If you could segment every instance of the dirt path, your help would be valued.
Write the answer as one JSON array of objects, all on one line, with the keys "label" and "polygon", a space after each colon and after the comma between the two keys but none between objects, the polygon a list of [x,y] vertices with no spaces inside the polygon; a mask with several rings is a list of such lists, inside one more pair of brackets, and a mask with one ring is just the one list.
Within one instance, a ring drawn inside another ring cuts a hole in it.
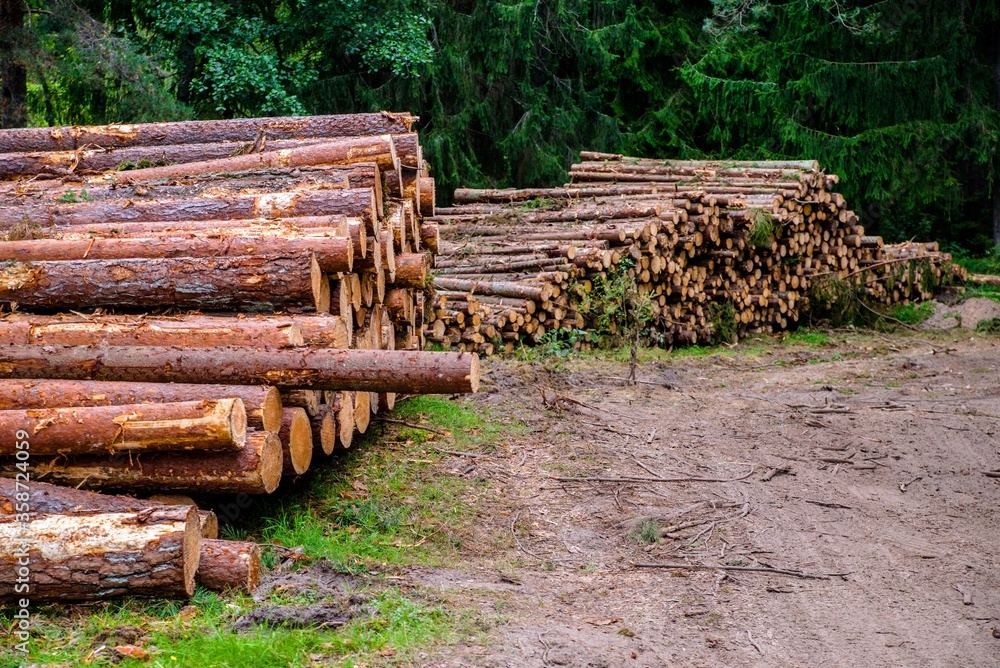
[{"label": "dirt path", "polygon": [[[542,363],[494,362],[489,387],[475,400],[497,411],[520,411],[529,430],[501,450],[478,459],[470,475],[488,479],[495,497],[481,509],[482,545],[509,543],[506,552],[478,554],[476,541],[468,541],[468,567],[413,573],[418,581],[501,620],[486,644],[452,647],[434,659],[441,666],[1000,666],[1000,481],[983,473],[1000,469],[1000,352],[997,339],[935,341],[840,335],[836,344],[769,348],[757,355],[671,358],[641,366],[638,386],[623,386],[626,365],[589,359]],[[824,577],[811,579],[756,572],[634,568],[636,562],[704,564],[787,569]],[[732,482],[559,482],[555,477],[700,478]],[[972,598],[967,606],[957,586]]]}]

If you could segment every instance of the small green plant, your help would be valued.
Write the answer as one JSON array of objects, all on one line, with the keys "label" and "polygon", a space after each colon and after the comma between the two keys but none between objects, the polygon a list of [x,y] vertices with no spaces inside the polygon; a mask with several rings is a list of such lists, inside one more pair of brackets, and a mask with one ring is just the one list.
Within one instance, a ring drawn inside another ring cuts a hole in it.
[{"label": "small green plant", "polygon": [[629,539],[640,544],[648,545],[656,542],[659,538],[660,525],[655,519],[647,518],[641,521],[639,525],[628,534]]},{"label": "small green plant", "polygon": [[554,204],[554,200],[550,198],[536,198],[534,199],[526,200],[518,205],[518,208],[522,210],[530,210],[541,209],[550,207]]},{"label": "small green plant", "polygon": [[916,325],[922,323],[933,315],[934,311],[934,306],[932,302],[924,302],[919,304],[913,304],[897,305],[891,309],[887,315],[891,318],[909,325]]},{"label": "small green plant", "polygon": [[69,203],[92,202],[93,198],[87,191],[85,188],[81,188],[79,196],[71,189],[58,198],[57,201],[64,203]]},{"label": "small green plant", "polygon": [[735,309],[732,304],[727,302],[723,304],[717,303],[710,304],[708,308],[708,314],[711,325],[712,339],[712,344],[729,343],[733,343],[738,341],[736,316]]},{"label": "small green plant", "polygon": [[[552,355],[558,357],[564,357],[573,351],[577,343],[588,339],[588,332],[579,329],[563,328],[559,328],[546,331],[539,343],[539,348],[543,355]],[[502,340],[499,345],[502,349]]]},{"label": "small green plant", "polygon": [[748,242],[755,247],[760,248],[770,246],[771,243],[777,229],[772,213],[770,211],[761,209],[749,209],[748,214],[752,220],[750,229],[748,235]]},{"label": "small green plant", "polygon": [[810,289],[810,316],[816,320],[826,322],[835,327],[855,322],[859,317],[861,309],[858,296],[854,287],[846,281],[834,275],[828,275],[815,281]]},{"label": "small green plant", "polygon": [[977,323],[975,330],[980,333],[991,334],[1000,334],[1000,318],[991,318],[993,319],[982,320]]},{"label": "small green plant", "polygon": [[154,161],[146,159],[141,159],[137,161],[124,161],[115,167],[115,171],[126,171],[151,168],[156,167],[170,165],[169,161],[163,159]]}]

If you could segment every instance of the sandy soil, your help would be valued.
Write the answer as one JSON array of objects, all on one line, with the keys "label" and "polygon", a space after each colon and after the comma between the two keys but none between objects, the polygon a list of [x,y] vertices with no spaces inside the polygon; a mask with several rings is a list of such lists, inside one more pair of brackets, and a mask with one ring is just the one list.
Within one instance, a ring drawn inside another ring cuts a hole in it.
[{"label": "sandy soil", "polygon": [[[758,354],[676,358],[640,366],[637,385],[624,385],[627,365],[586,359],[544,362],[490,362],[490,381],[475,401],[499,411],[519,411],[529,429],[497,451],[453,465],[489,482],[492,498],[481,506],[481,540],[466,540],[467,563],[452,570],[416,570],[411,577],[459,604],[476,606],[501,621],[484,644],[452,647],[427,661],[438,666],[1000,666],[1000,479],[985,475],[1000,468],[1000,339],[970,339],[968,334],[927,340],[841,333],[827,346],[773,346]],[[702,565],[784,569],[812,577],[758,571],[639,568],[638,563]],[[658,482],[627,480],[641,478],[694,478],[714,481]],[[607,481],[559,481],[570,477],[597,477]]]}]

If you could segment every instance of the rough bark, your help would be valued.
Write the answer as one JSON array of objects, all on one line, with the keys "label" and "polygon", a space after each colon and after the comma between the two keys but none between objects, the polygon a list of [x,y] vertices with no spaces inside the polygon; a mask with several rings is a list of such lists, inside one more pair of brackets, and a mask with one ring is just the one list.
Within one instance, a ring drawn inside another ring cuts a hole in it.
[{"label": "rough bark", "polygon": [[247,419],[241,399],[222,399],[217,401],[209,400],[150,404],[8,410],[0,410],[0,456],[13,457],[18,451],[17,445],[27,442],[30,454],[95,454],[132,451],[137,453],[155,451],[240,450],[245,443]]},{"label": "rough bark", "polygon": [[274,151],[247,154],[231,157],[117,172],[114,176],[118,183],[132,183],[182,177],[210,173],[237,172],[258,169],[300,167],[310,165],[350,164],[374,162],[383,170],[395,169],[397,159],[391,137],[387,135],[366,137],[348,137],[335,139],[321,143]]},{"label": "rough bark", "polygon": [[335,215],[325,216],[308,216],[273,219],[263,218],[190,220],[76,224],[32,229],[31,233],[37,238],[60,239],[88,239],[96,237],[116,238],[164,236],[198,238],[225,237],[263,237],[294,238],[302,236],[319,238],[345,236],[352,236],[353,251],[357,253],[368,250],[358,242],[365,240],[363,235],[351,234],[350,221],[364,225],[357,219]]},{"label": "rough bark", "polygon": [[295,319],[281,316],[232,317],[208,316],[197,314],[169,317],[123,316],[103,315],[92,317],[73,315],[59,315],[49,316],[15,313],[0,320],[0,345],[14,344],[65,345],[103,345],[167,346],[176,345],[199,346],[225,345],[282,348],[305,345],[306,341]]},{"label": "rough bark", "polygon": [[479,385],[479,360],[475,354],[395,350],[257,349],[252,356],[242,347],[203,348],[90,346],[10,346],[0,347],[0,377],[28,379],[97,380],[136,382],[256,385],[271,385],[286,389],[345,390],[423,394],[476,393]]},{"label": "rough bark", "polygon": [[425,253],[405,253],[394,256],[395,274],[390,280],[391,285],[398,287],[408,287],[418,289],[425,289],[428,284],[428,276],[430,261],[430,256]]},{"label": "rough bark", "polygon": [[[0,600],[8,601],[23,597],[35,602],[100,600],[122,596],[186,597],[193,594],[195,573],[199,565],[201,538],[197,511],[191,506],[168,507],[130,512],[82,514],[50,514],[32,517],[26,529],[22,529],[15,516],[0,516]],[[19,564],[18,548],[26,540],[30,577],[30,591],[21,597],[14,594]]]},{"label": "rough bark", "polygon": [[196,580],[198,584],[214,591],[226,591],[235,590],[249,593],[255,590],[259,582],[261,567],[261,550],[259,545],[253,542],[224,540],[203,540],[201,544],[201,553],[200,562],[196,575]]},{"label": "rough bark", "polygon": [[311,252],[315,254],[320,267],[323,271],[331,273],[353,271],[353,245],[350,237],[319,237],[313,238],[253,237],[191,238],[178,235],[141,238],[39,239],[20,241],[10,241],[0,244],[0,261],[45,261],[112,260],[125,259],[271,255],[292,255]]},{"label": "rough bark", "polygon": [[435,188],[435,180],[431,177],[420,177],[419,182],[419,210],[421,215],[430,217],[435,215],[435,199],[436,195]]},{"label": "rough bark", "polygon": [[377,213],[373,188],[329,188],[260,194],[183,197],[156,200],[136,199],[113,201],[30,203],[0,207],[0,224],[8,227],[14,225],[57,225],[62,226],[112,223],[254,219],[272,219],[297,217],[342,215],[365,218],[368,225],[374,225]]},{"label": "rough bark", "polygon": [[314,255],[308,252],[287,255],[111,260],[80,260],[48,262],[10,263],[0,269],[0,302],[16,302],[25,308],[37,310],[67,310],[104,307],[143,309],[172,306],[189,309],[271,311],[287,307],[311,305],[321,311],[329,308],[328,294],[323,304],[322,274]]},{"label": "rough bark", "polygon": [[551,298],[553,289],[550,283],[528,283],[491,281],[487,279],[479,280],[456,279],[443,277],[434,277],[434,286],[441,289],[468,292],[475,294],[491,295],[539,301],[543,301]]},{"label": "rough bark", "polygon": [[130,382],[75,380],[28,380],[2,379],[0,383],[0,409],[40,409],[79,406],[116,406],[134,404],[215,400],[232,397],[243,400],[250,428],[268,431],[278,431],[282,417],[282,405],[279,391],[275,387],[261,386]]},{"label": "rough bark", "polygon": [[[69,458],[62,457],[33,459],[32,472],[37,479],[62,485],[98,490],[119,490],[133,492],[231,493],[270,494],[279,486],[282,470],[282,447],[277,435],[270,432],[249,432],[244,448],[238,452],[198,453],[150,453],[137,457],[125,454],[112,457],[81,456]],[[12,477],[18,472],[12,463],[2,463],[0,467],[0,476]]]},{"label": "rough bark", "polygon": [[215,142],[252,142],[260,136],[270,139],[302,139],[316,137],[346,137],[364,135],[376,135],[409,132],[416,117],[403,113],[382,113],[294,117],[281,117],[165,123],[131,124],[115,124],[103,126],[79,126],[24,129],[0,135],[0,152],[44,151],[75,150],[85,146],[115,147],[164,145]]}]

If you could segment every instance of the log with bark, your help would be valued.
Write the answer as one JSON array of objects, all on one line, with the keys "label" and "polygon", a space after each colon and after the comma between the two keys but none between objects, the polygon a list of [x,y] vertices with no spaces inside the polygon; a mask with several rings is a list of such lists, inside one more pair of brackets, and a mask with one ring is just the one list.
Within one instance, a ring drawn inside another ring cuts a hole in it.
[{"label": "log with bark", "polygon": [[[22,598],[37,602],[102,600],[126,595],[181,598],[193,595],[202,542],[197,511],[189,506],[149,508],[135,512],[48,514],[32,516],[24,528],[14,515],[0,515],[0,600],[8,602]],[[18,596],[15,586],[23,573],[30,584],[28,591]]]},{"label": "log with bark", "polygon": [[[282,447],[276,433],[248,432],[246,445],[238,452],[184,453],[148,453],[139,457],[120,454],[113,456],[86,456],[43,458],[32,458],[32,472],[36,479],[56,484],[95,490],[110,490],[134,492],[232,493],[271,494],[278,486],[282,473]],[[14,463],[0,463],[0,476],[12,477],[18,472]]]},{"label": "log with bark", "polygon": [[282,403],[278,388],[266,386],[199,384],[99,381],[92,380],[12,379],[0,379],[0,410],[48,409],[66,407],[105,406],[210,400],[238,397],[244,403],[249,428],[277,432],[280,428],[282,417]]},{"label": "log with bark", "polygon": [[235,384],[240,385],[271,385],[287,389],[344,390],[408,393],[475,393],[479,386],[479,360],[475,354],[392,350],[276,349],[256,349],[251,356],[241,347],[187,348],[165,347],[67,346],[9,345],[0,347],[0,378],[127,381],[133,382]]},{"label": "log with bark", "polygon": [[13,457],[19,450],[19,443],[27,443],[30,453],[39,455],[62,454],[97,454],[129,451],[137,453],[159,451],[240,450],[246,441],[247,418],[242,399],[227,399],[129,405],[0,410],[0,456]]},{"label": "log with bark", "polygon": [[329,310],[329,286],[312,252],[300,252],[295,254],[224,257],[16,262],[0,267],[0,302],[15,302],[23,308],[37,310],[68,310],[102,307],[143,309],[170,306],[199,309],[270,311],[289,306],[309,307],[321,312]]},{"label": "log with bark", "polygon": [[336,137],[408,133],[416,118],[406,113],[381,113],[291,117],[274,117],[181,122],[33,128],[10,130],[0,133],[0,152],[51,151],[77,150],[89,146],[105,147],[148,146],[214,142],[253,142],[260,137],[267,139],[300,139],[316,137]]},{"label": "log with bark", "polygon": [[0,262],[17,261],[25,262],[87,260],[124,260],[142,258],[148,259],[267,255],[284,256],[314,253],[321,270],[328,273],[352,272],[354,256],[352,240],[348,237],[301,237],[293,238],[271,237],[242,237],[198,238],[157,236],[144,238],[37,239],[22,241],[10,241],[0,244]]},{"label": "log with bark", "polygon": [[261,550],[258,544],[246,541],[222,540],[209,540],[201,541],[201,555],[196,577],[197,584],[214,591],[240,591],[249,593],[255,590],[259,582],[261,570]]}]

